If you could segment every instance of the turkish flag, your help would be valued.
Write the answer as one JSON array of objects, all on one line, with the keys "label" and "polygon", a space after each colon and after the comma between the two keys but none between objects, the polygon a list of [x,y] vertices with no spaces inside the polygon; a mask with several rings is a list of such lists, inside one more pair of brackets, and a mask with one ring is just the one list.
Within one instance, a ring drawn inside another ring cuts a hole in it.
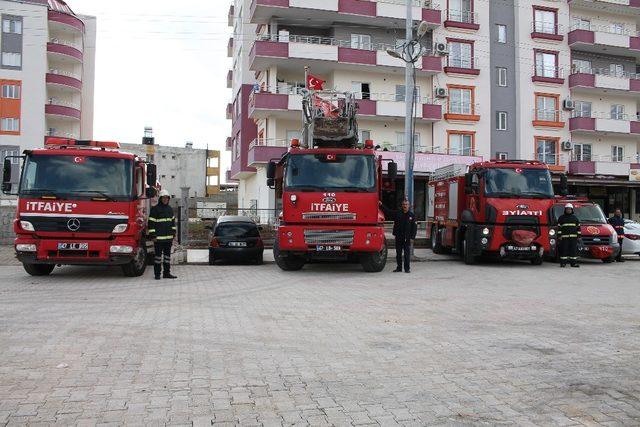
[{"label": "turkish flag", "polygon": [[307,88],[313,90],[323,90],[323,86],[325,82],[324,80],[320,79],[319,78],[312,75],[308,75],[307,80]]}]

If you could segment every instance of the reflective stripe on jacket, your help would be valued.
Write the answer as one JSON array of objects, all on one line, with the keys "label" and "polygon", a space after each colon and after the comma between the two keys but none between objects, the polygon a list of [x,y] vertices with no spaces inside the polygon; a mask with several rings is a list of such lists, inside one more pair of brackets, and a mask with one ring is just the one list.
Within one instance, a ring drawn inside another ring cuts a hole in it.
[{"label": "reflective stripe on jacket", "polygon": [[154,238],[160,241],[165,240],[173,240],[176,234],[176,230],[175,217],[172,209],[169,205],[165,205],[159,202],[158,205],[154,206],[151,210],[148,222],[148,232],[151,238]]},{"label": "reflective stripe on jacket", "polygon": [[558,234],[559,238],[563,239],[568,238],[577,238],[581,237],[581,228],[579,220],[575,214],[563,214],[558,220]]},{"label": "reflective stripe on jacket", "polygon": [[624,218],[615,216],[612,216],[608,221],[609,223],[614,229],[618,235],[619,238],[624,238],[625,233],[624,228]]}]

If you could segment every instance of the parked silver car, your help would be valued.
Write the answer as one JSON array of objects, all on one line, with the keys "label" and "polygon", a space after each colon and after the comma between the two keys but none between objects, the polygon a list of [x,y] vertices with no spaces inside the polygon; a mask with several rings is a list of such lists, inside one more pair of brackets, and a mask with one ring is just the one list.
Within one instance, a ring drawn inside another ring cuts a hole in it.
[{"label": "parked silver car", "polygon": [[623,255],[640,255],[640,223],[632,220],[625,220],[625,238],[623,242]]}]

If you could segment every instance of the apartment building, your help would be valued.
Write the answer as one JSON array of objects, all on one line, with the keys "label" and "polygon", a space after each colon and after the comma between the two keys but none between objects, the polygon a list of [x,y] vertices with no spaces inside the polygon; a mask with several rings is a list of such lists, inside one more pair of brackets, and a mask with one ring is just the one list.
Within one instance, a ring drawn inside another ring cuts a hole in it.
[{"label": "apartment building", "polygon": [[53,136],[88,139],[93,137],[93,117],[96,33],[96,21],[94,17],[77,15],[63,0],[26,0],[22,1],[0,0],[0,19],[1,23],[0,40],[0,144],[5,152],[17,152],[42,145],[46,136]]},{"label": "apartment building", "polygon": [[535,159],[547,162],[556,173],[569,173],[572,192],[599,200],[607,212],[620,205],[629,216],[636,214],[636,190],[630,178],[636,169],[640,124],[637,120],[640,83],[635,75],[640,43],[635,27],[640,15],[638,0],[569,0],[441,0],[441,4],[419,0],[236,0],[229,10],[229,25],[234,28],[228,51],[235,63],[228,76],[228,86],[233,92],[233,102],[227,106],[227,115],[233,124],[232,136],[226,140],[233,162],[227,177],[239,181],[239,205],[249,207],[274,208],[273,195],[265,185],[265,163],[283,154],[291,138],[298,137],[301,125],[301,100],[299,92],[304,83],[304,66],[309,66],[312,73],[326,81],[325,87],[353,91],[359,96],[361,139],[373,139],[386,157],[401,158],[404,147],[404,62],[390,57],[386,51],[402,44],[404,36],[405,1],[412,1],[414,20],[427,22],[430,29],[423,42],[429,50],[417,65],[416,149],[417,153],[416,211],[423,202],[421,193],[429,173],[444,162],[468,163],[476,159]]}]

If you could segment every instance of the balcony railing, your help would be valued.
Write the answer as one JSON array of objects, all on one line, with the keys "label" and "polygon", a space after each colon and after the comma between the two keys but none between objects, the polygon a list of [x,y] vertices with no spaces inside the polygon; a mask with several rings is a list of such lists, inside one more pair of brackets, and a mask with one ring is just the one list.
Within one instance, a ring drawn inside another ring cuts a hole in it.
[{"label": "balcony railing", "polygon": [[478,65],[479,61],[477,57],[456,57],[449,55],[447,58],[447,67],[459,68],[466,69],[475,69],[479,68]]},{"label": "balcony railing", "polygon": [[474,104],[465,102],[453,102],[449,101],[451,102],[447,102],[447,113],[451,114],[464,115],[471,115],[476,114],[477,111],[480,111],[480,104],[478,103]]},{"label": "balcony railing", "polygon": [[[418,7],[429,9],[435,9],[435,10],[439,9],[439,3],[429,0],[409,0],[413,6]],[[407,0],[370,0],[379,3],[384,3],[402,5],[406,5]]]},{"label": "balcony railing", "polygon": [[50,69],[48,70],[49,74],[51,74],[60,75],[77,79],[77,80],[81,80],[82,76],[71,72],[69,72],[64,70],[54,69]]},{"label": "balcony railing", "polygon": [[82,46],[78,44],[68,40],[56,38],[50,38],[49,41],[51,43],[62,45],[74,48],[80,51],[82,51]]},{"label": "balcony railing", "polygon": [[269,138],[255,138],[249,145],[249,149],[259,146],[262,147],[288,147],[291,143],[285,139]]},{"label": "balcony railing", "polygon": [[600,112],[591,112],[573,111],[571,114],[571,118],[583,118],[606,119],[611,120],[626,121],[637,120],[637,115],[622,113]]},{"label": "balcony railing", "polygon": [[564,112],[559,110],[547,109],[533,109],[534,121],[549,122],[555,122],[555,123],[564,121]]},{"label": "balcony railing", "polygon": [[600,75],[610,77],[629,79],[640,79],[640,74],[636,73],[631,73],[624,71],[613,71],[607,68],[576,67],[572,67],[571,70],[572,74],[582,73],[583,74]]},{"label": "balcony railing", "polygon": [[553,35],[558,35],[562,34],[563,30],[563,26],[560,24],[551,23],[543,22],[532,22],[532,31],[538,33]]},{"label": "balcony railing", "polygon": [[640,161],[640,155],[626,156],[600,155],[580,155],[576,153],[572,153],[570,156],[570,161],[595,162],[602,162],[625,163],[636,163]]},{"label": "balcony railing", "polygon": [[50,129],[46,134],[46,136],[51,137],[67,138],[72,139],[78,139],[78,135],[73,133],[59,131]]},{"label": "balcony railing", "polygon": [[79,110],[82,106],[78,103],[64,100],[62,100],[58,98],[49,98],[47,102],[47,104],[51,105],[67,107],[72,108]]},{"label": "balcony railing", "polygon": [[582,30],[594,32],[611,34],[629,36],[629,37],[640,36],[640,32],[631,29],[625,28],[615,28],[613,24],[596,24],[590,23],[588,24],[580,22],[575,22],[570,26],[570,31],[578,30]]},{"label": "balcony railing", "polygon": [[535,65],[533,69],[534,75],[536,77],[547,78],[560,79],[564,78],[565,72],[563,68],[554,66]]},{"label": "balcony railing", "polygon": [[478,21],[478,16],[477,12],[468,11],[452,9],[448,9],[446,12],[446,20],[449,21],[464,23],[469,24],[476,24]]}]

